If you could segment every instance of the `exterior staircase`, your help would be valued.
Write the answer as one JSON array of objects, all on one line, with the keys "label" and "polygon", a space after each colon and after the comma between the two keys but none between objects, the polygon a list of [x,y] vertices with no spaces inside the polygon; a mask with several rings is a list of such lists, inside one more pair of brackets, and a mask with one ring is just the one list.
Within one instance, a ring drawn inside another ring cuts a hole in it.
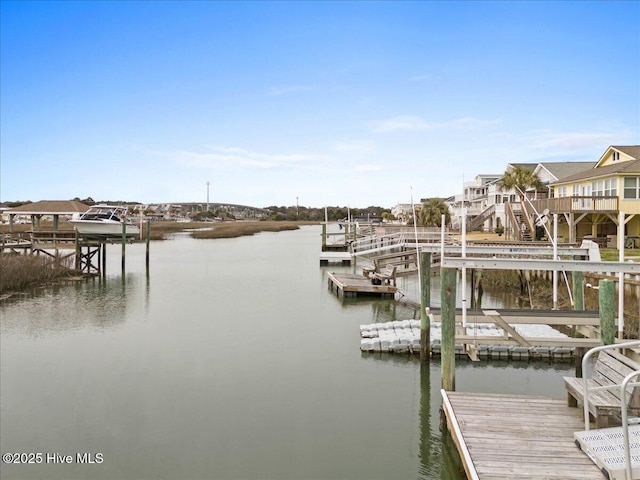
[{"label": "exterior staircase", "polygon": [[513,231],[519,241],[531,241],[535,239],[535,228],[526,210],[526,205],[524,206],[520,203],[516,203],[506,202],[506,211],[513,227]]},{"label": "exterior staircase", "polygon": [[484,223],[495,211],[495,204],[488,206],[484,211],[482,211],[479,215],[472,219],[468,225],[468,230],[471,231],[475,230],[481,227]]}]

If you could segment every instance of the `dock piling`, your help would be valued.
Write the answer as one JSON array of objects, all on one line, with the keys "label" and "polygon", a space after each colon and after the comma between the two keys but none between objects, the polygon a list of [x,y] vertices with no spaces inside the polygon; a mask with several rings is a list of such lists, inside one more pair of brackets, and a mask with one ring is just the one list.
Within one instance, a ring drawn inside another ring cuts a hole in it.
[{"label": "dock piling", "polygon": [[574,310],[584,310],[584,295],[583,272],[573,271],[572,274],[572,292],[574,304],[573,307]]},{"label": "dock piling", "polygon": [[121,268],[124,273],[125,267],[125,263],[126,241],[126,223],[122,221],[122,234],[121,241],[122,245],[121,254]]},{"label": "dock piling", "polygon": [[421,301],[420,310],[421,333],[420,344],[420,357],[421,361],[425,361],[429,359],[430,355],[430,323],[427,311],[430,306],[430,284],[431,262],[431,253],[427,252],[420,252],[419,256],[420,266]]},{"label": "dock piling", "polygon": [[599,282],[599,309],[600,327],[601,345],[609,345],[614,343],[616,330],[614,314],[615,310],[614,305],[615,289],[615,285],[613,281],[604,279]]},{"label": "dock piling", "polygon": [[145,257],[146,267],[147,273],[149,269],[150,249],[150,219],[146,219],[146,255]]},{"label": "dock piling", "polygon": [[442,326],[441,355],[442,383],[442,388],[447,391],[455,391],[455,332],[456,310],[456,290],[457,268],[442,268],[441,273],[441,322]]}]

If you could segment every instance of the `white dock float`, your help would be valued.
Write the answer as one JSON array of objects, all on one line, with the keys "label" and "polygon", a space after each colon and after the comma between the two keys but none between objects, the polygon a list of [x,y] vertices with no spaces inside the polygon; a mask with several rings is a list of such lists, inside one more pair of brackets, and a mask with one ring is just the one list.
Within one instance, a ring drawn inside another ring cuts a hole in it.
[{"label": "white dock float", "polygon": [[[365,352],[420,353],[420,320],[407,320],[359,325],[361,338],[360,349]],[[494,344],[477,345],[479,356],[499,359],[522,360],[527,361],[532,358],[568,359],[574,355],[574,349],[566,346],[555,346],[547,347],[534,345],[529,347],[501,344],[504,340],[501,329],[492,324],[476,324],[467,327],[465,338],[472,338],[476,335],[494,340]],[[547,325],[517,325],[513,327],[517,329],[524,335],[538,335],[542,338],[554,339],[559,345],[570,338]],[[432,323],[430,333],[432,354],[438,356],[441,352],[441,323]],[[455,350],[457,355],[466,355],[463,345],[456,340]]]},{"label": "white dock float", "polygon": [[339,263],[343,265],[351,265],[351,255],[349,252],[331,251],[320,252],[320,265],[327,265],[331,263]]},{"label": "white dock float", "polygon": [[[612,427],[578,432],[574,434],[575,441],[580,447],[605,474],[611,480],[631,480],[626,477],[626,468],[623,433],[622,427]],[[630,452],[631,456],[632,480],[640,480],[640,425],[632,425],[628,427]]]}]

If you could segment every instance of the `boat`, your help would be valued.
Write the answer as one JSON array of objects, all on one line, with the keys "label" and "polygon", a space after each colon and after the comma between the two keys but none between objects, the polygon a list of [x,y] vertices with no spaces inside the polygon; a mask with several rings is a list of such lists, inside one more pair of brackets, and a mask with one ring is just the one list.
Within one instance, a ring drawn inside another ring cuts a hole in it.
[{"label": "boat", "polygon": [[124,224],[125,235],[129,237],[138,235],[140,231],[139,227],[131,222],[127,217],[128,211],[127,207],[106,205],[94,205],[76,218],[72,218],[69,222],[73,225],[80,235],[87,236],[112,237],[121,237],[123,233],[123,226]]}]

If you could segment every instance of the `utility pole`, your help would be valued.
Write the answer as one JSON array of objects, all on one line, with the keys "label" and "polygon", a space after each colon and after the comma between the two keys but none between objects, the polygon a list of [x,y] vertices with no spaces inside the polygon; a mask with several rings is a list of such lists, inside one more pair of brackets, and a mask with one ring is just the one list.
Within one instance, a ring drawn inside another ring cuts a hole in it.
[{"label": "utility pole", "polygon": [[206,210],[209,211],[209,190],[210,182],[208,181],[206,182],[207,188],[207,205]]},{"label": "utility pole", "polygon": [[297,195],[296,200],[296,216],[299,216],[299,205],[298,200],[299,202],[299,198]]}]

